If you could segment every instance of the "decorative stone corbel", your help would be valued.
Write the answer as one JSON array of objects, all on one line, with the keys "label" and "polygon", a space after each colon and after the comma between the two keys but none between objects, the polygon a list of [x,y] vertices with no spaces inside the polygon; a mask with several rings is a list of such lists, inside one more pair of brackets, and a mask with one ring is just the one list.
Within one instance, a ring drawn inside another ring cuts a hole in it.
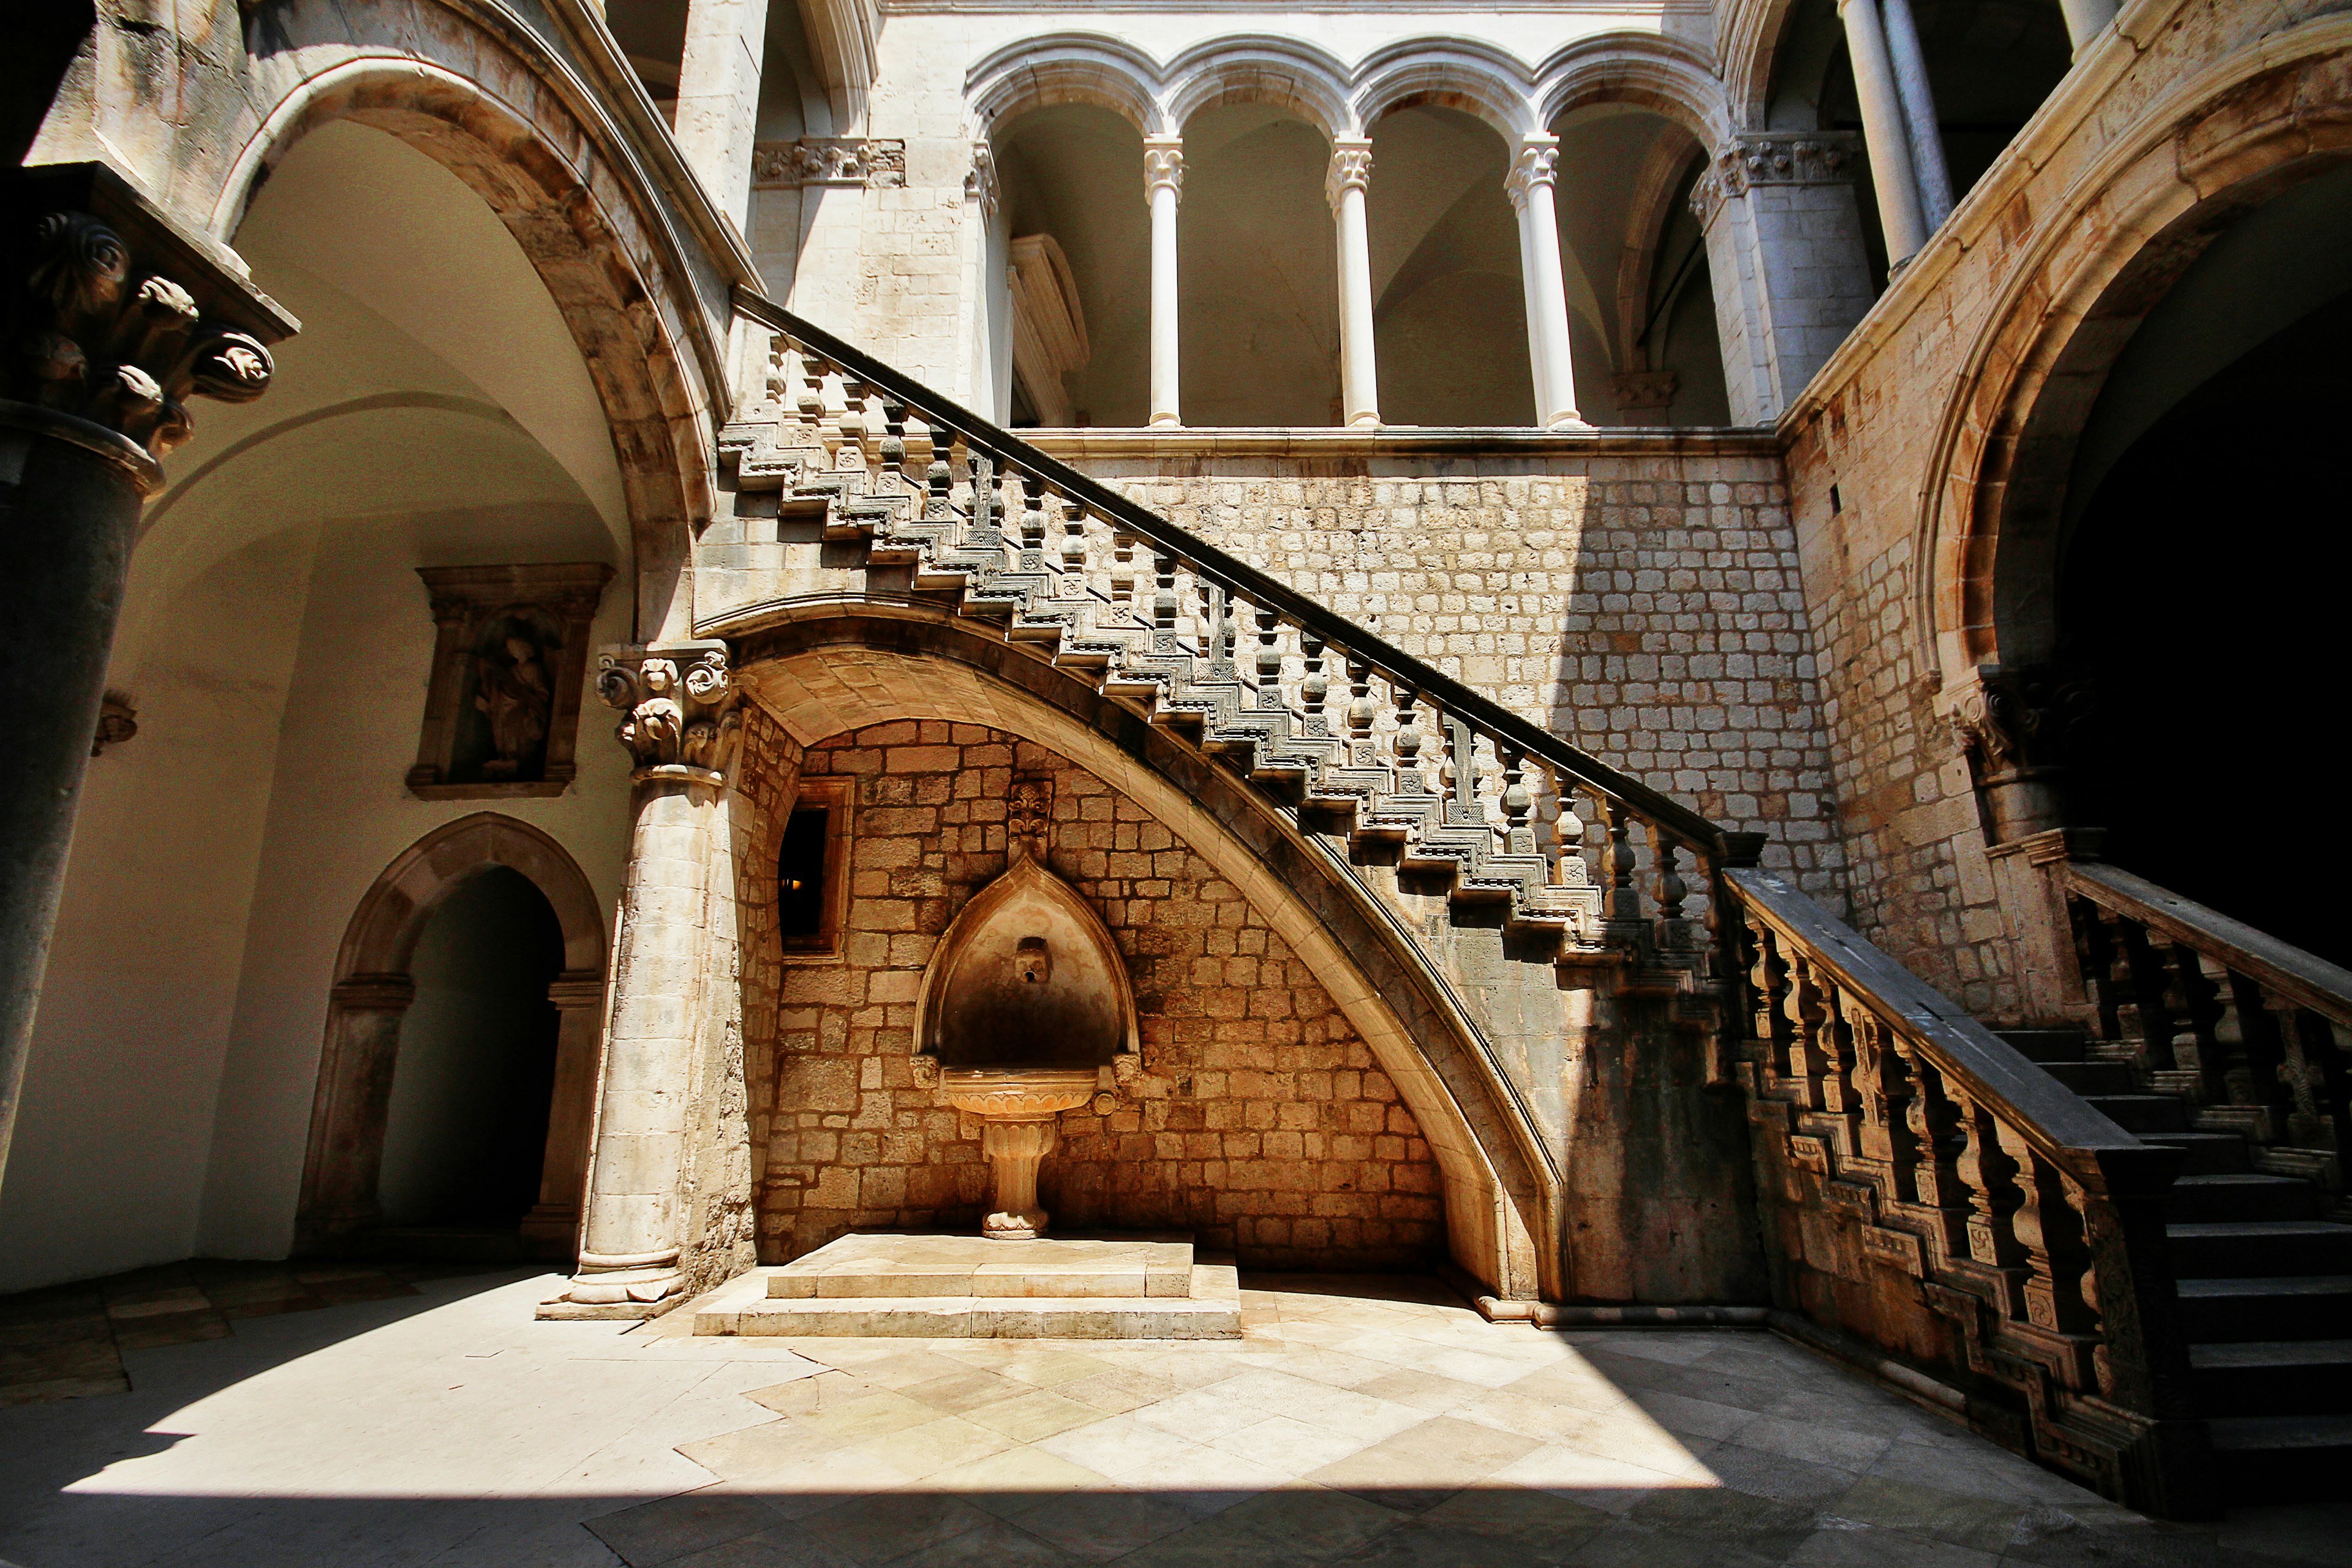
[{"label": "decorative stone corbel", "polygon": [[1853,176],[1855,140],[1850,132],[1816,132],[1802,133],[1744,133],[1717,153],[1710,165],[1694,184],[1689,199],[1692,211],[1704,228],[1724,199],[1746,195],[1753,188],[1770,185],[1803,185],[1850,183]]},{"label": "decorative stone corbel", "polygon": [[636,647],[610,647],[600,652],[597,689],[604,702],[626,714],[616,735],[636,762],[634,783],[671,780],[722,786],[740,733],[740,690],[734,683],[724,641],[687,641]]},{"label": "decorative stone corbel", "polygon": [[2011,667],[1979,666],[1971,684],[1953,700],[1948,719],[1954,737],[1969,762],[1974,784],[1982,802],[1988,840],[1998,846],[2063,826],[2060,789],[2067,751],[2079,736],[2090,712],[2090,689],[2044,666]]},{"label": "decorative stone corbel", "polygon": [[94,758],[102,754],[109,746],[120,744],[134,737],[138,731],[135,705],[128,695],[118,690],[108,690],[103,696],[99,721],[95,731],[89,755]]}]

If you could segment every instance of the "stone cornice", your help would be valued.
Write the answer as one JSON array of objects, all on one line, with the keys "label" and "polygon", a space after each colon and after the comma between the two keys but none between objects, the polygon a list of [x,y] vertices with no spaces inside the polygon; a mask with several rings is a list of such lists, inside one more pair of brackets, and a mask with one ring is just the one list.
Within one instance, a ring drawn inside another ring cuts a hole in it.
[{"label": "stone cornice", "polygon": [[1050,456],[1073,463],[1112,458],[1160,459],[1242,458],[1359,461],[1489,457],[1505,458],[1681,456],[1779,457],[1782,447],[1769,427],[1691,428],[1605,427],[1559,431],[1507,427],[1390,427],[1365,429],[1337,427],[1218,429],[1114,428],[1020,431],[1023,437]]}]

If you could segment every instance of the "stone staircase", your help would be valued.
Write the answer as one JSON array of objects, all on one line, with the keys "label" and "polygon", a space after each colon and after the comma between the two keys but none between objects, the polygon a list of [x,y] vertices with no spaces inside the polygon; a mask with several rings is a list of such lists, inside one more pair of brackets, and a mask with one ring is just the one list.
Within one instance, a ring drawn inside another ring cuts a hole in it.
[{"label": "stone staircase", "polygon": [[[1707,1035],[1712,1086],[1748,1095],[1761,1188],[1794,1202],[1766,1227],[1788,1263],[1780,1293],[1888,1376],[1918,1381],[1981,1429],[2137,1507],[2192,1514],[2210,1506],[2208,1426],[2224,1497],[2308,1496],[2340,1467],[2352,1428],[2352,1228],[2322,1217],[2331,1178],[2309,1116],[2265,1143],[2244,1115],[2217,1117],[2104,1039],[2051,1030],[1999,1039],[1757,862],[1761,837],[1727,831],[763,300],[739,296],[738,310],[772,342],[768,403],[720,436],[721,457],[740,491],[776,491],[775,515],[816,521],[836,563],[856,561],[863,592],[947,611],[1080,678],[1253,783],[1306,838],[1331,845],[1336,864],[1386,863],[1443,888],[1446,908],[1516,934],[1517,956],[1591,965],[1619,994],[1671,997],[1677,1025]],[[756,1282],[705,1331],[743,1332],[823,1307],[791,1308],[781,1279]],[[1806,1285],[1807,1271],[1853,1279],[1874,1295]],[[2162,1244],[2134,1216],[2160,1200]],[[773,599],[744,605],[740,624],[755,626]],[[2186,1169],[2174,1183],[2162,1147],[2178,1148]],[[730,611],[708,620],[709,632],[733,636]],[[1922,1351],[1951,1334],[1945,1360]]]}]

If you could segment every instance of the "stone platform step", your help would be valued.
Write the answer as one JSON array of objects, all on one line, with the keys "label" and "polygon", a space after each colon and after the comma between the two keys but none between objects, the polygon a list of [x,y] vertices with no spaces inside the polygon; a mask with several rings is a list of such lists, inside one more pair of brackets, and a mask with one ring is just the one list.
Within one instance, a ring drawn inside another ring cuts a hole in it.
[{"label": "stone platform step", "polygon": [[1192,1295],[1194,1252],[1190,1238],[1084,1237],[1008,1241],[931,1235],[866,1234],[841,1237],[805,1257],[768,1273],[767,1294],[776,1300],[881,1298],[1072,1299],[1132,1298],[1181,1299]]},{"label": "stone platform step", "polygon": [[1195,1263],[1190,1238],[1080,1237],[1014,1242],[968,1237],[871,1234],[840,1238],[789,1265],[752,1270],[693,1303],[693,1332],[699,1336],[1226,1340],[1241,1336],[1238,1272],[1230,1262]]}]

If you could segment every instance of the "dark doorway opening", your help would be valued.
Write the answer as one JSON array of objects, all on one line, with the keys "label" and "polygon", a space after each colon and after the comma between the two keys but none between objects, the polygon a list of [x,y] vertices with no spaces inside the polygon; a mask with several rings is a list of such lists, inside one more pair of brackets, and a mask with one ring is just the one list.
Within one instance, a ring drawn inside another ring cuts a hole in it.
[{"label": "dark doorway opening", "polygon": [[390,1250],[413,1256],[498,1256],[518,1247],[518,1225],[539,1196],[555,1069],[560,1016],[548,990],[563,968],[562,931],[547,900],[527,877],[501,865],[471,878],[434,910],[418,940],[411,969],[416,994],[401,1023],[379,1184],[384,1227],[378,1238]]},{"label": "dark doorway opening", "polygon": [[2107,472],[2083,510],[2062,558],[2060,662],[2093,684],[2093,731],[2074,765],[2072,819],[2107,828],[2106,858],[2163,886],[2337,963],[2352,964],[2352,925],[2340,888],[2352,866],[2352,842],[2339,830],[2352,791],[2345,761],[2352,625],[2343,606],[2337,560],[2348,512],[2341,446],[2352,410],[2352,294],[2306,314],[2210,377],[2145,430]]}]

